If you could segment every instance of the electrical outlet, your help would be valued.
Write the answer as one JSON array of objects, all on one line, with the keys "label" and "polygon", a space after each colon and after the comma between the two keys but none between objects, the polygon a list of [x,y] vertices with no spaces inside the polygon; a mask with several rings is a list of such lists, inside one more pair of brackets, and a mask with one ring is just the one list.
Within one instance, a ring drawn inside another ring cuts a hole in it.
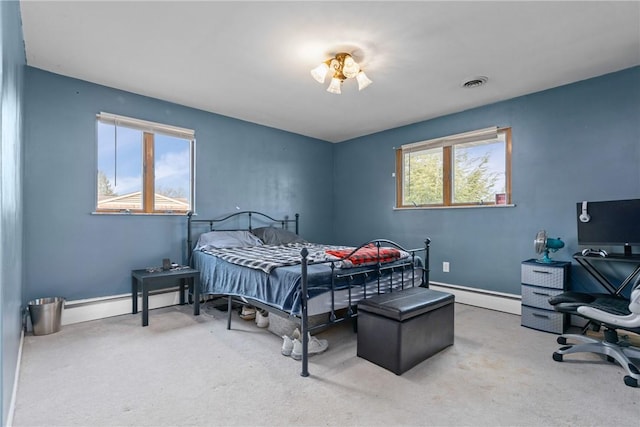
[{"label": "electrical outlet", "polygon": [[443,264],[442,269],[443,267],[443,272],[448,272],[450,271],[450,267],[449,262],[443,262]]}]

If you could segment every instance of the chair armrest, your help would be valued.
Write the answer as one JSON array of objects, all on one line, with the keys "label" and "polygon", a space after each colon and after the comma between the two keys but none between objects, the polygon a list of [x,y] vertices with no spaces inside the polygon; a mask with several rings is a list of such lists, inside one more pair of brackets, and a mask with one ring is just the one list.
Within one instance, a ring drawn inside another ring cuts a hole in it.
[{"label": "chair armrest", "polygon": [[630,302],[629,309],[633,314],[640,315],[640,287],[636,287],[632,292],[630,298]]},{"label": "chair armrest", "polygon": [[640,313],[633,313],[624,316],[616,315],[588,306],[582,306],[577,308],[578,313],[583,316],[606,324],[618,326],[622,328],[640,328]]}]

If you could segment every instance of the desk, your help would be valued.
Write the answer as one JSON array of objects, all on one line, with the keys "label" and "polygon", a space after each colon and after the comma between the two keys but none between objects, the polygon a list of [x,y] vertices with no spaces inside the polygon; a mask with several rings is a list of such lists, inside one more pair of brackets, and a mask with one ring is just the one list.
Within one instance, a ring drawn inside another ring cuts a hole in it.
[{"label": "desk", "polygon": [[148,326],[148,298],[150,290],[162,289],[175,286],[175,280],[180,279],[180,304],[185,305],[185,292],[188,280],[193,289],[194,311],[194,315],[200,315],[199,299],[199,271],[191,268],[185,268],[162,271],[147,271],[146,269],[132,270],[131,274],[132,278],[132,314],[138,313],[138,304],[137,299],[139,290],[142,290],[142,326]]},{"label": "desk", "polygon": [[[602,257],[598,255],[583,255],[579,252],[573,255],[573,258],[610,293],[616,295],[620,295],[627,285],[633,281],[636,276],[640,273],[640,255],[636,255],[626,256],[622,254],[610,254],[606,257]],[[604,262],[625,262],[635,264],[634,270],[616,286],[599,271],[597,264]]]}]

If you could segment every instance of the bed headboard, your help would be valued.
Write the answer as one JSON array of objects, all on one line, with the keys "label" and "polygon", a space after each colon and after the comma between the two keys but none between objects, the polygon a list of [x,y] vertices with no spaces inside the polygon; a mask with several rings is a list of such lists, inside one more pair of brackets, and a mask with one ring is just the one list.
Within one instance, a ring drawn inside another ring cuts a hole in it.
[{"label": "bed headboard", "polygon": [[295,220],[286,216],[282,219],[276,219],[266,214],[255,211],[241,211],[235,212],[226,216],[214,219],[197,219],[193,217],[193,212],[187,212],[187,258],[190,264],[193,245],[198,236],[204,232],[215,231],[231,231],[246,230],[251,231],[255,228],[270,226],[278,226],[284,229],[288,230],[293,227],[296,234],[299,234],[299,214],[295,213]]}]

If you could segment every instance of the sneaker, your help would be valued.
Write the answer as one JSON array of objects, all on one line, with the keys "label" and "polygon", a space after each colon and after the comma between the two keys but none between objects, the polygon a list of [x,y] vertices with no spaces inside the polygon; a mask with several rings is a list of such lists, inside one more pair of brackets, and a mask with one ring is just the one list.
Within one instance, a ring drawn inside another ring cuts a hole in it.
[{"label": "sneaker", "polygon": [[281,349],[281,353],[286,356],[290,356],[294,345],[293,342],[294,338],[299,340],[300,336],[299,328],[295,328],[291,336],[284,335],[282,336],[283,340],[283,344]]},{"label": "sneaker", "polygon": [[[308,355],[310,356],[324,352],[328,347],[328,341],[323,339],[318,339],[309,335],[308,350]],[[297,338],[293,340],[293,347],[290,355],[293,359],[298,360],[302,360],[302,342]]]},{"label": "sneaker", "polygon": [[291,340],[296,339],[300,340],[301,335],[299,329],[297,328],[295,328],[291,336]]},{"label": "sneaker", "polygon": [[256,317],[256,309],[253,307],[248,305],[244,305],[241,310],[240,317],[244,320],[254,320]]},{"label": "sneaker", "polygon": [[291,336],[284,335],[282,336],[283,340],[283,344],[281,349],[281,353],[286,356],[290,356],[293,348],[293,340],[296,339],[300,340],[300,333],[298,327],[297,329],[296,327]]},{"label": "sneaker", "polygon": [[268,327],[269,323],[268,312],[267,312],[263,310],[260,310],[256,311],[256,318],[255,316],[256,325],[260,328],[264,328]]},{"label": "sneaker", "polygon": [[282,355],[286,356],[290,356],[294,345],[292,338],[286,335],[283,335],[282,338],[283,338],[283,342],[281,350]]}]

